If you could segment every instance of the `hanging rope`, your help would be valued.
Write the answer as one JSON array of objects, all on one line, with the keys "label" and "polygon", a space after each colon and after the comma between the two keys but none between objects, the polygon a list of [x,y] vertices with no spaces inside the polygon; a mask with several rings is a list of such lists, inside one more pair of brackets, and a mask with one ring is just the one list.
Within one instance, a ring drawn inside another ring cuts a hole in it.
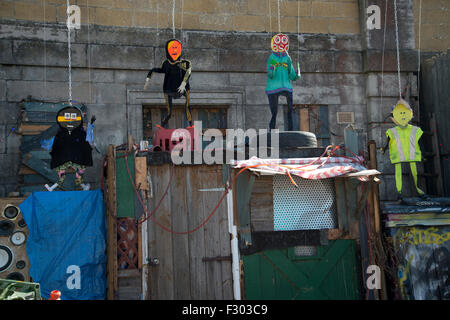
[{"label": "hanging rope", "polygon": [[381,65],[382,69],[381,76],[381,88],[380,97],[381,95],[380,104],[380,110],[382,110],[383,103],[384,85],[384,66],[385,50],[386,34],[387,18],[387,14],[388,0],[385,0],[385,6],[384,21],[383,40],[382,60]]},{"label": "hanging rope", "polygon": [[298,42],[297,49],[297,58],[298,72],[299,70],[299,61],[300,61],[299,57],[300,39],[299,33],[300,27],[300,1],[296,2],[298,3],[297,22],[297,38]]},{"label": "hanging rope", "polygon": [[181,0],[181,21],[180,28],[180,32],[182,35],[183,25],[183,18],[184,4],[184,0]]},{"label": "hanging rope", "polygon": [[173,0],[172,3],[172,26],[173,38],[175,38],[175,0]]},{"label": "hanging rope", "polygon": [[269,8],[269,19],[270,31],[270,35],[272,35],[272,21],[271,16],[272,18],[271,7],[271,0],[268,0],[269,6],[268,4]]},{"label": "hanging rope", "polygon": [[46,22],[46,2],[43,3],[44,7],[44,24],[43,28],[44,40],[44,92],[43,96],[46,97],[46,91],[47,93],[46,84],[46,63],[47,65],[46,56],[46,30],[45,26]]},{"label": "hanging rope", "polygon": [[278,0],[277,5],[278,3],[278,33],[281,33],[281,29],[280,16],[280,0]]},{"label": "hanging rope", "polygon": [[71,33],[69,19],[69,14],[68,9],[70,6],[69,0],[67,0],[67,19],[68,39],[68,70],[69,90],[69,104],[72,105],[72,86],[71,67]]},{"label": "hanging rope", "polygon": [[394,0],[394,9],[395,25],[396,41],[397,59],[397,63],[398,83],[399,97],[400,99],[402,98],[401,85],[400,66],[400,59],[399,44],[398,27],[397,8],[397,0]]},{"label": "hanging rope", "polygon": [[421,44],[421,34],[422,14],[422,0],[420,0],[419,5],[419,16],[418,37],[418,55],[417,60],[418,58],[417,77],[417,93],[418,97],[417,101],[418,103],[417,110],[418,116],[417,114],[417,118],[420,122],[420,77],[419,79],[421,62],[420,56]]},{"label": "hanging rope", "polygon": [[89,0],[87,0],[87,5],[86,3],[87,9],[86,7],[87,13],[87,22],[88,42],[88,69],[89,97],[89,102],[92,102],[92,98],[91,77],[91,50],[89,50],[90,42],[90,31],[89,27],[90,23],[89,16]]}]

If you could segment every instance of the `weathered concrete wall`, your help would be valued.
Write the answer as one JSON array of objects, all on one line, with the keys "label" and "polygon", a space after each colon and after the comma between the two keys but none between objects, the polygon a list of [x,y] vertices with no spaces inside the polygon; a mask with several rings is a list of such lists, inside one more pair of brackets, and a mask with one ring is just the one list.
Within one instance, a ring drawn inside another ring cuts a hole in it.
[{"label": "weathered concrete wall", "polygon": [[[290,54],[294,61],[301,61],[302,79],[294,83],[294,103],[328,105],[330,129],[337,136],[331,136],[333,143],[341,143],[345,125],[336,124],[336,111],[350,111],[355,113],[355,126],[361,129],[381,147],[385,142],[384,131],[392,125],[387,117],[398,97],[397,69],[392,1],[389,1],[386,35],[382,30],[366,30],[366,7],[371,4],[379,5],[384,19],[384,0],[361,0],[356,1],[300,1],[300,11],[316,17],[317,22],[301,19],[301,26],[313,28],[297,37],[296,28],[290,35]],[[142,10],[112,7],[107,0],[99,1],[90,0],[89,5],[94,12],[81,28],[72,33],[72,59],[73,99],[88,104],[91,113],[96,115],[96,144],[104,154],[107,145],[124,143],[129,132],[138,140],[142,134],[141,104],[135,103],[141,98],[142,103],[161,103],[162,76],[155,75],[147,92],[141,91],[148,69],[161,63],[164,56],[163,44],[172,36],[168,2],[164,6],[167,23],[143,28],[93,25],[101,8],[111,10],[131,10],[134,15],[146,10],[152,13],[156,4],[163,9],[161,1],[138,1]],[[20,136],[8,134],[15,125],[18,115],[17,103],[28,96],[49,101],[68,100],[67,49],[67,31],[62,19],[28,22],[19,20],[15,6],[14,15],[0,21],[0,138],[2,142],[0,149],[0,196],[16,189]],[[194,26],[191,31],[185,24],[181,31],[177,25],[176,35],[184,44],[186,57],[193,62],[192,98],[199,103],[213,102],[216,98],[234,101],[236,113],[228,125],[248,128],[267,128],[270,116],[267,98],[264,92],[266,81],[265,68],[272,32],[239,32],[223,31],[211,26],[206,27]],[[415,17],[415,0],[399,0],[400,50],[402,88],[408,83],[408,97],[412,99],[417,96],[417,56],[414,26]],[[331,30],[331,23],[339,9],[354,7],[359,9],[358,32]],[[381,194],[382,200],[394,197],[393,169],[387,155],[378,154],[379,168],[384,173]],[[246,6],[242,13],[264,16],[264,12],[269,11],[268,5],[260,7],[249,1],[224,1],[221,5],[234,4],[226,12],[235,12],[240,4]],[[93,183],[99,182],[101,155],[94,152],[95,166],[88,170],[87,181]],[[282,1],[282,16],[297,15],[297,1]],[[271,26],[256,31],[277,31],[276,1],[271,1]],[[201,9],[184,10],[183,20],[186,24],[188,12],[200,16]],[[135,2],[116,1],[114,5],[131,6]],[[65,1],[52,1],[56,8],[65,6]],[[279,111],[278,126],[283,126],[283,114]],[[2,1],[2,9],[11,6],[11,1]],[[209,1],[192,1],[191,6]],[[79,6],[86,6],[87,1],[78,1]],[[287,24],[297,26],[294,19]],[[215,5],[214,10],[219,10],[218,1]],[[323,11],[318,18],[319,6]],[[9,11],[1,9],[2,15]]]},{"label": "weathered concrete wall", "polygon": [[[97,115],[96,130],[96,144],[103,153],[109,143],[120,144],[126,141],[127,133],[133,134],[136,139],[140,139],[142,120],[141,109],[131,101],[130,91],[140,94],[148,68],[160,64],[164,57],[163,45],[171,35],[171,30],[137,29],[100,26],[83,26],[81,30],[75,31],[72,37],[72,63],[73,99],[87,104],[91,114]],[[210,100],[225,90],[242,96],[241,108],[244,115],[228,126],[267,128],[271,117],[265,92],[266,76],[265,72],[266,60],[270,53],[270,33],[244,33],[184,31],[176,35],[184,42],[185,56],[193,62],[191,99],[202,92],[211,92]],[[2,101],[2,109],[10,118],[2,121],[2,129],[5,133],[18,116],[16,104],[30,95],[34,98],[49,101],[68,100],[67,47],[67,34],[65,26],[58,24],[3,22],[0,26]],[[301,60],[303,78],[294,84],[294,103],[328,105],[333,133],[343,135],[343,126],[336,126],[334,120],[336,111],[355,111],[357,125],[366,128],[365,84],[362,72],[363,61],[360,35],[321,35],[305,34],[299,37],[291,34],[290,53],[294,61]],[[19,138],[13,134],[8,137],[8,142],[12,145],[4,156],[3,163],[9,163],[1,173],[10,183],[3,193],[12,190],[17,170]],[[99,181],[101,155],[94,152],[96,166],[88,171],[86,178],[91,184]],[[162,86],[162,76],[154,75],[149,91],[158,95]],[[283,113],[279,112],[278,127],[283,126]]]},{"label": "weathered concrete wall", "polygon": [[[386,24],[386,32],[384,32],[384,17],[386,0],[360,0],[360,8],[366,8],[373,3],[381,8],[381,30],[368,30],[366,24],[362,24],[362,38],[364,50],[364,70],[366,85],[367,127],[368,138],[375,141],[378,147],[384,147],[387,140],[385,134],[386,130],[395,126],[389,116],[393,107],[399,99],[399,87],[397,69],[397,60],[395,26],[394,7],[393,1],[388,1]],[[413,108],[416,117],[412,120],[414,124],[418,125],[417,80],[418,56],[415,47],[414,18],[413,1],[397,1],[397,11],[399,31],[400,75],[401,80],[400,89]],[[395,187],[394,166],[390,163],[388,150],[384,155],[377,152],[378,168],[383,174],[381,178],[383,182],[380,186],[380,200],[396,200],[397,195]],[[415,195],[408,178],[404,177],[403,190],[405,195]],[[423,168],[419,166],[419,173]]]},{"label": "weathered concrete wall", "polygon": [[[415,48],[425,52],[444,51],[450,49],[450,1],[446,0],[414,0],[414,21],[415,43]],[[420,26],[420,42],[419,39],[419,24]]]},{"label": "weathered concrete wall", "polygon": [[[278,0],[175,0],[175,28],[184,30],[247,31],[267,32],[278,31]],[[299,1],[283,0],[280,4],[280,27],[282,32],[330,33],[337,34],[359,33],[357,0],[303,0]],[[173,23],[172,18],[172,10],[173,0],[73,0],[69,3],[78,5],[81,10],[82,24],[131,27],[171,28]],[[26,20],[55,23],[66,23],[66,0],[0,0],[0,18],[15,20]]]}]

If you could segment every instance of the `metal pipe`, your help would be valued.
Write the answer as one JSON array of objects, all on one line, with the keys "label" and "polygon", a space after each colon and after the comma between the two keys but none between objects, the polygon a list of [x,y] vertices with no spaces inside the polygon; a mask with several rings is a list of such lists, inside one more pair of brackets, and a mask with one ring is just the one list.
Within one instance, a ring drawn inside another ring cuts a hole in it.
[{"label": "metal pipe", "polygon": [[234,224],[233,200],[233,196],[230,188],[227,195],[228,226],[228,230],[231,235],[231,242],[232,264],[233,286],[234,300],[241,300],[240,275],[239,253],[238,246],[237,232],[237,228]]}]

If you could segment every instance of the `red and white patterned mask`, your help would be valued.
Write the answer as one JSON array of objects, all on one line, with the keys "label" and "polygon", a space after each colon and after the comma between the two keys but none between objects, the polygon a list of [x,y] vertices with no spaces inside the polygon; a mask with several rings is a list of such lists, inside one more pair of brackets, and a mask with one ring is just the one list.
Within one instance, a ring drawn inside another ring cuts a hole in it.
[{"label": "red and white patterned mask", "polygon": [[272,51],[277,52],[287,52],[289,48],[289,40],[287,35],[281,34],[276,34],[276,35],[272,37],[271,43],[271,47]]}]

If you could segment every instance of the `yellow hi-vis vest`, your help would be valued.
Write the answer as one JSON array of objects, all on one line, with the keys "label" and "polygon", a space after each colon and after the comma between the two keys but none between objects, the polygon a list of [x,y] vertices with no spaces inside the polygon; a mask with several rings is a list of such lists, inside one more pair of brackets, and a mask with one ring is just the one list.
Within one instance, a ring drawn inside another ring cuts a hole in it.
[{"label": "yellow hi-vis vest", "polygon": [[408,126],[404,128],[397,126],[386,131],[386,134],[389,138],[389,147],[390,159],[392,164],[403,162],[417,162],[421,161],[421,151],[418,142],[423,133],[420,127],[413,126],[409,124]]}]

